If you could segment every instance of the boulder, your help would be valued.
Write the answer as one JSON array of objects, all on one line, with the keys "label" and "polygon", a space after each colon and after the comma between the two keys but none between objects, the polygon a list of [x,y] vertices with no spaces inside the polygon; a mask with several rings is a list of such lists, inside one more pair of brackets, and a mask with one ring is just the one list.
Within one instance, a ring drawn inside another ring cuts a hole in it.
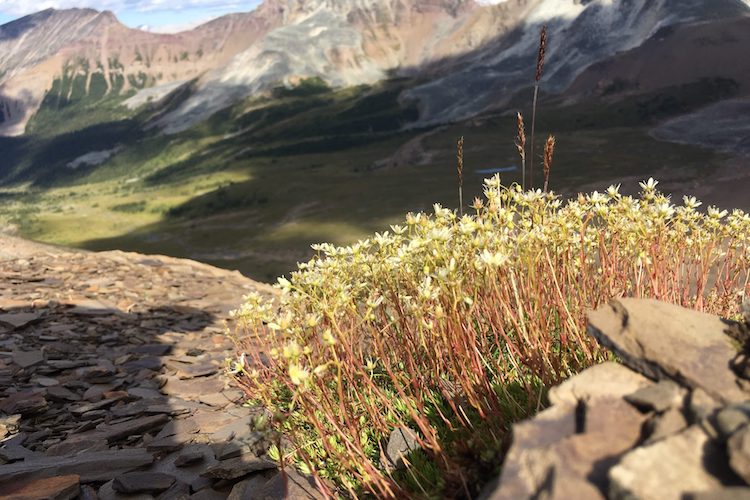
[{"label": "boulder", "polygon": [[714,490],[737,481],[726,463],[726,454],[719,444],[709,439],[708,435],[698,426],[692,426],[684,431],[647,446],[636,448],[623,457],[621,461],[610,470],[609,475],[610,482],[609,497],[617,499],[642,499],[657,498],[663,500],[680,500],[686,495]]},{"label": "boulder", "polygon": [[589,314],[589,333],[597,339],[599,343],[615,352],[629,367],[655,380],[671,379],[689,388],[701,388],[710,396],[724,403],[740,402],[748,398],[748,394],[741,390],[729,365],[738,352],[730,338],[725,334],[726,324],[718,317],[653,300],[622,298]]}]

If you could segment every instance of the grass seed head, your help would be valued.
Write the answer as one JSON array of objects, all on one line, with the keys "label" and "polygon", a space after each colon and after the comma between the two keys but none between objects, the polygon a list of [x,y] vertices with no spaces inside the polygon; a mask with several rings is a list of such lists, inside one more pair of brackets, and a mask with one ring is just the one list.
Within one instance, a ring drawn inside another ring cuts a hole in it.
[{"label": "grass seed head", "polygon": [[537,83],[541,80],[545,59],[547,45],[548,35],[548,28],[546,24],[542,26],[540,33],[540,39],[539,48],[536,67],[535,80]]}]

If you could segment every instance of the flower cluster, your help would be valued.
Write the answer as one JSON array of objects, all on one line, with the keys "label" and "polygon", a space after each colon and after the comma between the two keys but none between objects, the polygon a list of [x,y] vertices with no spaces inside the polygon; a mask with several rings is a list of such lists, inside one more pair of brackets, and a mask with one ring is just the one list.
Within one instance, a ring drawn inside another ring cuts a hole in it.
[{"label": "flower cluster", "polygon": [[[564,203],[558,196],[537,190],[525,192],[518,186],[503,187],[498,176],[485,181],[485,199],[474,201],[475,215],[462,215],[435,204],[434,214],[408,214],[405,223],[350,246],[315,245],[318,256],[278,283],[281,294],[275,303],[252,294],[236,313],[243,358],[233,370],[251,398],[285,417],[279,423],[294,445],[293,454],[330,494],[335,487],[354,496],[364,491],[385,497],[431,488],[442,495],[456,493],[478,472],[469,467],[494,467],[512,421],[537,410],[546,388],[606,356],[585,333],[586,311],[616,296],[652,297],[728,317],[737,313],[738,296],[750,292],[747,272],[750,262],[750,217],[737,209],[731,213],[711,207],[702,213],[698,200],[686,197],[678,207],[656,189],[657,181],[641,182],[641,197],[623,196],[617,185]],[[421,470],[402,476],[390,473],[383,454],[383,441],[399,426],[409,426],[419,435]]]}]

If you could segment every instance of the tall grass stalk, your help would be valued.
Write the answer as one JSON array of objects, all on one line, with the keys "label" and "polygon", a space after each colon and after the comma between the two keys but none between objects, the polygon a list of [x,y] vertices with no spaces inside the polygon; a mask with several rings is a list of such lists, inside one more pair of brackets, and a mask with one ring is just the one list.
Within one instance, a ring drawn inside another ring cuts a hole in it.
[{"label": "tall grass stalk", "polygon": [[463,216],[463,181],[464,183],[463,170],[464,166],[463,159],[463,154],[464,138],[462,135],[459,139],[457,143],[457,169],[458,183],[459,205],[459,213]]},{"label": "tall grass stalk", "polygon": [[535,128],[539,89],[544,67],[547,43],[548,29],[546,24],[542,26],[540,33],[540,40],[536,66],[534,88],[534,92],[532,106],[532,118],[531,139],[530,156],[531,160],[530,169],[530,188],[533,189],[534,154]]},{"label": "tall grass stalk", "polygon": [[555,146],[555,137],[550,134],[545,144],[543,160],[544,186],[543,192],[548,193],[550,174],[552,165]]},{"label": "tall grass stalk", "polygon": [[515,143],[521,160],[522,168],[522,188],[526,190],[526,141],[525,128],[523,118],[520,112],[517,112],[517,134]]},{"label": "tall grass stalk", "polygon": [[[485,182],[485,200],[474,200],[474,214],[462,216],[436,205],[433,215],[409,214],[404,224],[348,247],[316,245],[318,256],[278,283],[281,295],[276,303],[251,293],[237,315],[236,339],[242,356],[231,367],[250,398],[279,416],[273,425],[291,441],[284,453],[292,456],[296,466],[310,472],[326,494],[359,497],[369,493],[382,499],[408,496],[462,497],[497,471],[512,422],[534,413],[546,389],[605,356],[586,334],[586,311],[619,296],[649,297],[728,317],[739,314],[739,295],[750,296],[750,216],[738,210],[730,214],[710,206],[706,214],[695,210],[701,203],[690,197],[677,207],[655,189],[656,181],[643,182],[641,197],[622,196],[614,185],[605,193],[595,192],[564,203],[555,194],[502,186],[497,176]],[[391,431],[404,426],[415,430],[422,450],[409,455],[406,471],[390,472],[384,452]]]}]

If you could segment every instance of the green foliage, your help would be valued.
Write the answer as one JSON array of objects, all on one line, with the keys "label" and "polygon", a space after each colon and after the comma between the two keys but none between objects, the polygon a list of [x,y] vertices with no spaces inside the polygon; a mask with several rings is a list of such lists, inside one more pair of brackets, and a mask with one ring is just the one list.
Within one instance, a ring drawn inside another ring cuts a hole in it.
[{"label": "green foliage", "polygon": [[111,210],[119,212],[130,213],[139,213],[144,211],[147,205],[146,201],[141,200],[141,201],[125,203],[112,206]]},{"label": "green foliage", "polygon": [[[655,189],[657,181],[642,182],[641,197],[622,196],[617,185],[564,203],[555,194],[503,187],[498,176],[485,182],[485,200],[474,201],[475,215],[461,216],[436,204],[434,216],[410,213],[403,224],[347,247],[315,245],[318,256],[278,283],[282,295],[273,301],[252,293],[235,315],[238,324],[234,338],[242,355],[231,368],[248,394],[278,417],[276,430],[289,437],[294,446],[286,453],[327,482],[327,493],[384,497],[470,497],[493,475],[507,443],[510,424],[537,411],[549,387],[605,357],[586,331],[586,311],[619,296],[650,297],[730,317],[738,313],[737,296],[750,293],[746,275],[750,262],[750,216],[737,209],[731,215],[712,206],[703,214],[696,199],[688,196],[679,207]],[[395,427],[414,428],[422,451],[409,455],[410,466],[399,474],[389,474],[379,452]]]},{"label": "green foliage", "polygon": [[330,88],[326,82],[319,76],[302,79],[296,86],[290,87],[283,87],[285,86],[276,87],[273,91],[273,96],[276,98],[295,97],[306,97],[326,93],[330,91]]}]

